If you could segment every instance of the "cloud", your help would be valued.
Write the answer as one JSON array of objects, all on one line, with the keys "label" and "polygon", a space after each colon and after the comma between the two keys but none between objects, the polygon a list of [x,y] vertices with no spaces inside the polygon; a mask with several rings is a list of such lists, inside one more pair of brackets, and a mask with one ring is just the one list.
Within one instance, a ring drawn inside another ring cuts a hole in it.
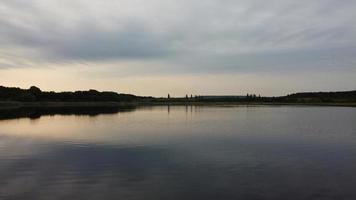
[{"label": "cloud", "polygon": [[[202,0],[168,0],[134,1],[126,0],[114,1],[106,0],[102,1],[66,0],[61,1],[43,0],[3,0],[0,4],[0,68],[47,66],[49,62],[63,63],[72,62],[85,62],[104,67],[106,63],[120,63],[130,61],[141,62],[140,67],[130,69],[133,73],[158,69],[158,72],[187,73],[246,71],[270,71],[283,69],[305,69],[326,70],[330,64],[335,64],[346,71],[355,65],[354,53],[356,49],[356,26],[354,22],[356,3],[351,0],[336,1],[332,0],[314,0],[310,1],[274,0],[268,2],[257,0]],[[160,66],[150,66],[152,61],[158,62]]]}]

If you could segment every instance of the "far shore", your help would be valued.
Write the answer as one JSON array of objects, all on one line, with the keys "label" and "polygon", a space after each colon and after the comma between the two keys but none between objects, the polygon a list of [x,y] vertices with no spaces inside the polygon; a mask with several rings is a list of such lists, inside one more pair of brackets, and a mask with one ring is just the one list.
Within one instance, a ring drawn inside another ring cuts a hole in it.
[{"label": "far shore", "polygon": [[27,102],[5,101],[0,101],[0,109],[6,109],[26,107],[114,107],[137,106],[257,106],[261,105],[270,106],[329,106],[352,107],[356,107],[356,102],[348,102],[342,103],[344,102],[330,103],[294,103],[272,102],[213,102],[191,101],[180,101],[174,102],[176,101],[142,102],[134,102],[136,101],[130,102]]}]

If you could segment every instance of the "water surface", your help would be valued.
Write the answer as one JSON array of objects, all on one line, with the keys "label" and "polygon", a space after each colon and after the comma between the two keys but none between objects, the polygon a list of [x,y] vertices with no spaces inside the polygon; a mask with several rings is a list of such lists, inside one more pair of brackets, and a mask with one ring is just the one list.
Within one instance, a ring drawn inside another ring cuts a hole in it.
[{"label": "water surface", "polygon": [[0,120],[0,199],[125,199],[272,199],[356,199],[356,109],[340,107],[267,106],[241,107],[194,107],[187,106],[163,107],[147,107],[111,112],[80,113],[76,115],[66,112],[59,115],[49,112],[31,117],[21,114]]}]

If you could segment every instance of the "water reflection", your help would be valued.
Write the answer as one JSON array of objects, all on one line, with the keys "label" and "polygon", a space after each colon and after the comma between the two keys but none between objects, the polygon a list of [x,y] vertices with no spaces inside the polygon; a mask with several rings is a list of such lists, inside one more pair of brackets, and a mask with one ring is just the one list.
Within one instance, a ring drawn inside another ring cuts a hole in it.
[{"label": "water reflection", "polygon": [[32,123],[30,119],[24,119],[0,121],[0,199],[356,199],[354,188],[356,184],[356,126],[353,122],[356,118],[356,109],[339,108],[271,107],[192,107],[188,108],[171,106],[168,114],[167,107],[140,108],[134,111],[93,117],[69,115],[44,116]]},{"label": "water reflection", "polygon": [[74,107],[70,106],[64,107],[24,107],[14,108],[0,109],[0,119],[11,119],[24,118],[37,119],[42,116],[53,115],[79,115],[96,116],[100,114],[115,114],[119,112],[129,112],[134,110],[137,108],[134,106],[78,106]]}]

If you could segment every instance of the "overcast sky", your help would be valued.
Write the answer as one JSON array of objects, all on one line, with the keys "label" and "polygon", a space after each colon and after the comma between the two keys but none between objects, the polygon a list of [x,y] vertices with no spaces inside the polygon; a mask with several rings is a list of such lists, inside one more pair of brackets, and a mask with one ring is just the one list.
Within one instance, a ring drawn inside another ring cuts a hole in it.
[{"label": "overcast sky", "polygon": [[92,0],[0,0],[0,85],[26,87],[37,85],[43,89],[56,91],[86,89],[111,90],[142,95],[165,96],[168,92],[173,96],[189,94],[238,94],[255,93],[265,95],[280,95],[293,92],[307,91],[351,90],[356,88],[356,0],[162,0]]}]

